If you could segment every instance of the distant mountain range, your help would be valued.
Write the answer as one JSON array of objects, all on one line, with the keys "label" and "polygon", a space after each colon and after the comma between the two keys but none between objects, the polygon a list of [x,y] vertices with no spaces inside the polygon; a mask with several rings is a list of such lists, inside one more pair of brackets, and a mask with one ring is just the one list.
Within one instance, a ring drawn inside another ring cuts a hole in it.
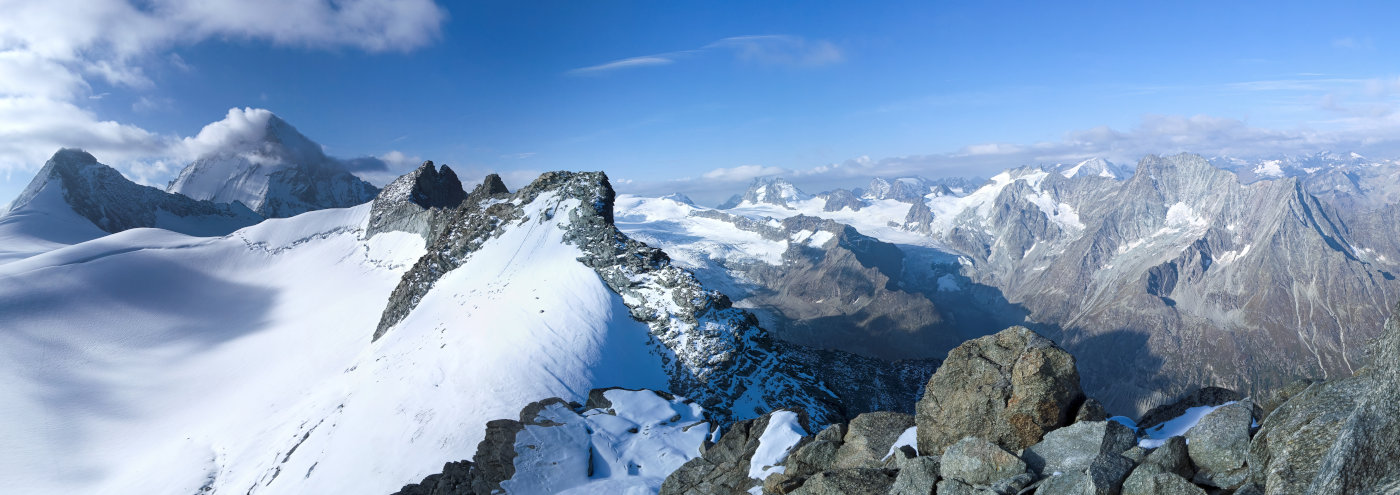
[{"label": "distant mountain range", "polygon": [[[810,195],[781,177],[760,178],[720,208],[699,207],[682,194],[656,198],[616,194],[603,172],[550,172],[513,192],[494,174],[468,190],[452,169],[428,162],[378,190],[285,122],[272,115],[254,136],[193,160],[165,191],[133,183],[85,151],[60,149],[0,218],[0,380],[0,436],[23,448],[0,450],[0,478],[15,491],[46,493],[387,493],[469,457],[491,488],[529,485],[551,455],[514,455],[519,433],[568,424],[570,452],[616,449],[692,449],[753,417],[776,422],[781,409],[796,441],[816,429],[876,410],[912,413],[926,382],[952,348],[1012,325],[1026,325],[1074,353],[1084,396],[1056,406],[1077,415],[1137,414],[1205,385],[1225,385],[1262,399],[1286,393],[1295,378],[1344,378],[1368,364],[1367,348],[1400,297],[1400,205],[1395,200],[1398,164],[1347,154],[1251,161],[1190,155],[1147,156],[1131,168],[1100,160],[1010,169],[988,179],[889,177]],[[655,490],[668,473],[637,473],[581,471],[606,486]],[[881,436],[912,436],[902,418]],[[606,395],[610,386],[667,392]],[[666,470],[701,457],[687,450]],[[1022,329],[1027,348],[1046,349]],[[573,467],[603,465],[568,457]],[[717,451],[704,462],[727,463]]]}]

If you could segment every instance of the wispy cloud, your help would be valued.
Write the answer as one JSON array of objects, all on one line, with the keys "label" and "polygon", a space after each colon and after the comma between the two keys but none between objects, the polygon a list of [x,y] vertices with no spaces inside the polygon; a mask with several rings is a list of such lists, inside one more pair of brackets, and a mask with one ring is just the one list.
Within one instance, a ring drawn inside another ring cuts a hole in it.
[{"label": "wispy cloud", "polygon": [[1369,50],[1374,49],[1374,44],[1370,38],[1341,37],[1333,40],[1331,44],[1335,48],[1351,50]]},{"label": "wispy cloud", "polygon": [[833,43],[823,40],[808,40],[802,37],[789,35],[747,35],[724,38],[695,49],[673,51],[625,58],[570,70],[569,75],[593,75],[625,69],[673,64],[686,58],[712,53],[730,53],[736,60],[765,65],[804,67],[814,67],[838,63],[844,61],[844,53]]}]

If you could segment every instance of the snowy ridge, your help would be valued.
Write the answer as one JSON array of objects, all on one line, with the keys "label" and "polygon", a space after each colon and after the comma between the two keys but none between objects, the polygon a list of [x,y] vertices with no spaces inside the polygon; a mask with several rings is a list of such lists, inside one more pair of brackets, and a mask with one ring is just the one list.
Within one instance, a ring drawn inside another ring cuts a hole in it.
[{"label": "snowy ridge", "polygon": [[725,295],[703,288],[690,272],[672,264],[667,254],[626,237],[613,224],[614,194],[603,173],[548,172],[504,201],[492,202],[483,209],[469,202],[458,208],[449,225],[394,291],[375,336],[392,335],[400,321],[405,323],[442,280],[452,276],[478,256],[483,247],[520,231],[550,232],[562,236],[562,244],[582,253],[569,257],[592,269],[611,290],[620,296],[630,315],[649,326],[652,354],[662,361],[671,391],[697,401],[723,422],[782,407],[800,407],[821,423],[839,420],[840,414],[835,395],[823,387],[804,366],[784,360],[765,331],[757,326],[753,316],[733,307]]}]

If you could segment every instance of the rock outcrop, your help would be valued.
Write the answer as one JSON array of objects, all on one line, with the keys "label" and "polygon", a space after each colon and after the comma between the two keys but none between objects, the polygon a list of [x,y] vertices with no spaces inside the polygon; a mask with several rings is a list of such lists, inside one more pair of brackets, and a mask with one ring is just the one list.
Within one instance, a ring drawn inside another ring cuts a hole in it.
[{"label": "rock outcrop", "polygon": [[924,397],[917,405],[918,441],[919,452],[939,452],[968,435],[983,438],[1007,449],[1018,451],[1041,441],[1045,433],[1069,424],[1085,398],[1081,390],[1074,357],[1048,340],[1023,327],[1013,327],[992,335],[969,341],[955,348],[927,384]]},{"label": "rock outcrop", "polygon": [[[461,204],[467,196],[458,177],[446,164],[436,169],[432,161],[425,161],[419,168],[389,183],[373,200],[369,222],[365,234],[366,239],[380,232],[399,231],[419,234],[426,242],[435,239],[441,232],[434,229],[445,224],[440,219]],[[491,182],[489,178],[483,185]],[[501,194],[505,193],[503,184]]]}]

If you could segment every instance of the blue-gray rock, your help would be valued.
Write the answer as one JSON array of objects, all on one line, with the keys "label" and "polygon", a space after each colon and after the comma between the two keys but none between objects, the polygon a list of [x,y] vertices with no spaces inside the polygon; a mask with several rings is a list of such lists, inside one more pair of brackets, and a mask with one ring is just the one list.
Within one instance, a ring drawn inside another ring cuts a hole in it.
[{"label": "blue-gray rock", "polygon": [[1136,436],[1132,430],[1115,421],[1087,421],[1073,424],[1047,433],[1042,441],[1025,449],[1022,455],[1031,471],[1044,476],[1054,472],[1068,472],[1086,469],[1098,458],[1105,454],[1119,455],[1136,445]]}]

